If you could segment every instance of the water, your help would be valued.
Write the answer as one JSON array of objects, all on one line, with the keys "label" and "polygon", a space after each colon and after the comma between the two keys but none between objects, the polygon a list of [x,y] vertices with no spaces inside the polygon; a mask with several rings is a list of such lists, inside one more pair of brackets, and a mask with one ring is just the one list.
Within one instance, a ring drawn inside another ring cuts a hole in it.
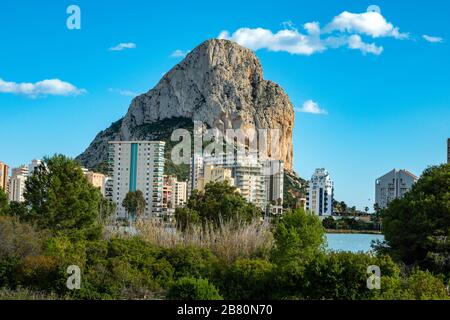
[{"label": "water", "polygon": [[328,244],[328,248],[332,250],[339,251],[348,251],[355,252],[362,251],[366,252],[371,250],[371,244],[372,240],[377,240],[384,241],[384,236],[380,234],[337,234],[327,233],[326,236]]}]

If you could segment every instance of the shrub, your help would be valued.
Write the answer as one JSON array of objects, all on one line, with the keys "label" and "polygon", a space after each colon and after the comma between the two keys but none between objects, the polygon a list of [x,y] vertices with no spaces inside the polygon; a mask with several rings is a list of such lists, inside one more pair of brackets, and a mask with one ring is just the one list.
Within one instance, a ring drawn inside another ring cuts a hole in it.
[{"label": "shrub", "polygon": [[267,260],[255,259],[241,259],[234,262],[229,269],[224,272],[221,281],[220,289],[226,299],[270,299],[272,294],[273,280],[272,278],[274,266]]},{"label": "shrub", "polygon": [[167,295],[167,299],[174,300],[221,300],[223,299],[214,285],[210,284],[207,279],[198,279],[190,277],[184,277],[179,279],[172,285],[168,291]]},{"label": "shrub", "polygon": [[305,263],[315,256],[323,248],[325,241],[325,234],[324,229],[318,217],[309,213],[305,213],[302,209],[298,209],[292,212],[287,212],[277,224],[274,231],[275,245],[272,255],[272,261],[281,266],[291,263],[297,264],[301,264]]},{"label": "shrub", "polygon": [[400,278],[402,277],[382,277],[381,286],[381,290],[375,297],[376,299],[383,300],[449,300],[450,298],[449,294],[443,282],[442,278],[435,276],[427,271],[423,271],[415,268],[408,277]]}]

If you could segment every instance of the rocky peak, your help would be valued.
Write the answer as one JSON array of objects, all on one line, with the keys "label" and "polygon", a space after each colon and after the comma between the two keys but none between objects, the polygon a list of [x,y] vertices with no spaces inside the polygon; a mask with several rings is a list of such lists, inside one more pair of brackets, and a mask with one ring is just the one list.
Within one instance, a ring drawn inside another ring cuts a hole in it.
[{"label": "rocky peak", "polygon": [[281,131],[279,145],[281,149],[281,158],[285,163],[285,170],[292,171],[292,130],[294,122],[294,114],[293,107],[289,99],[280,86],[272,82],[263,79],[262,67],[254,52],[235,43],[227,40],[212,39],[204,42],[191,51],[183,60],[164,75],[157,85],[146,93],[138,96],[133,99],[128,111],[121,123],[119,130],[108,129],[100,133],[88,149],[79,158],[86,166],[93,166],[106,155],[95,155],[96,151],[106,150],[101,145],[107,143],[106,139],[133,140],[145,138],[139,135],[136,128],[154,124],[159,121],[172,118],[187,118],[205,123],[211,127],[216,127],[222,130],[231,128],[236,129],[258,128],[277,129]]}]

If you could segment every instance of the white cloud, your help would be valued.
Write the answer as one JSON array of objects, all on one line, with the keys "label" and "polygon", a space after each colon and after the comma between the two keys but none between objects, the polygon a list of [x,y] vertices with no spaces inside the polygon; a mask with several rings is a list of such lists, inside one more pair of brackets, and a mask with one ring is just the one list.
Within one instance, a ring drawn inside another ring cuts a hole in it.
[{"label": "white cloud", "polygon": [[318,22],[310,22],[303,25],[303,32],[296,29],[291,21],[282,22],[283,29],[276,32],[262,28],[241,28],[232,33],[226,30],[220,32],[218,39],[228,39],[253,50],[266,49],[270,51],[284,51],[292,54],[305,55],[310,55],[328,50],[346,46],[350,49],[360,50],[364,54],[371,53],[369,54],[380,55],[383,51],[383,47],[373,43],[368,43],[364,42],[361,36],[368,36],[373,38],[390,37],[397,39],[407,39],[410,35],[406,33],[400,33],[399,29],[385,19],[381,14],[378,7],[375,11],[372,5],[365,13],[352,13],[345,11],[332,19],[323,29]]},{"label": "white cloud", "polygon": [[427,41],[433,43],[441,43],[443,42],[443,38],[439,37],[432,36],[426,35],[421,36]]},{"label": "white cloud", "polygon": [[274,33],[268,29],[258,28],[253,29],[247,28],[240,28],[230,35],[228,31],[222,31],[217,38],[231,40],[253,50],[258,50],[264,48],[268,49],[270,51],[285,51],[292,54],[309,55],[323,51],[326,49],[321,42],[317,32],[318,24],[314,23],[309,23],[304,26],[307,32],[306,36],[295,29],[284,29]]},{"label": "white cloud", "polygon": [[351,49],[357,49],[364,53],[364,54],[371,53],[375,55],[380,55],[383,51],[383,47],[378,47],[375,43],[367,44],[369,43],[364,43],[359,35],[353,35],[348,38],[348,47]]},{"label": "white cloud", "polygon": [[324,32],[329,33],[337,30],[341,32],[364,34],[375,38],[384,37],[393,37],[397,39],[407,39],[410,35],[406,33],[400,33],[398,27],[394,27],[392,23],[388,22],[379,12],[373,11],[361,13],[353,13],[345,11],[333,18],[332,22],[324,28]]},{"label": "white cloud", "polygon": [[184,50],[178,49],[174,51],[173,51],[170,56],[170,57],[177,58],[181,58],[179,57],[183,58],[191,51],[187,50]]},{"label": "white cloud", "polygon": [[324,115],[328,114],[326,110],[320,108],[319,104],[316,102],[312,100],[308,100],[304,102],[301,108],[295,108],[296,111],[299,112],[317,114],[324,114]]},{"label": "white cloud", "polygon": [[110,51],[121,51],[125,49],[132,49],[136,48],[136,44],[134,43],[119,43],[119,44],[113,47],[109,48]]},{"label": "white cloud", "polygon": [[36,97],[42,95],[72,96],[80,95],[87,91],[84,89],[79,89],[73,85],[67,82],[57,79],[50,79],[41,81],[34,83],[25,83],[7,82],[0,78],[0,92],[5,93],[20,94],[32,97]]},{"label": "white cloud", "polygon": [[119,94],[123,96],[134,97],[138,95],[139,94],[130,90],[117,89],[113,88],[109,88],[108,91],[110,92]]}]

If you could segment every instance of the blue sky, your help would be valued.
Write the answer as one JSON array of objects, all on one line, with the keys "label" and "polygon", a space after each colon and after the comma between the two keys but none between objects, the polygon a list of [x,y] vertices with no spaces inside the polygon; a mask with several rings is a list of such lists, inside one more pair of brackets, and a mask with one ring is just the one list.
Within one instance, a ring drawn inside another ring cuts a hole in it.
[{"label": "blue sky", "polygon": [[[394,168],[406,168],[418,175],[429,165],[443,163],[446,159],[446,140],[450,135],[450,25],[450,3],[439,0],[417,1],[366,1],[358,0],[319,1],[229,1],[216,3],[197,1],[146,2],[137,0],[119,1],[14,1],[0,2],[0,135],[3,139],[0,149],[0,161],[16,166],[47,154],[62,153],[74,157],[83,151],[97,133],[125,114],[133,93],[143,93],[153,87],[164,73],[183,58],[172,56],[176,50],[186,52],[208,38],[214,38],[227,29],[225,36],[255,50],[262,63],[265,77],[283,86],[298,111],[307,105],[309,111],[325,110],[322,114],[296,112],[294,135],[294,167],[302,177],[309,178],[316,167],[327,167],[335,182],[335,197],[360,208],[373,203],[375,178]],[[81,7],[81,30],[69,30],[66,26],[66,8],[73,3]],[[381,11],[376,21],[364,15],[370,5],[378,5]],[[109,50],[121,43],[135,45],[121,50]],[[315,25],[321,33],[319,42],[314,33]],[[282,30],[293,38],[284,39]],[[60,79],[51,83],[43,80]]]}]

